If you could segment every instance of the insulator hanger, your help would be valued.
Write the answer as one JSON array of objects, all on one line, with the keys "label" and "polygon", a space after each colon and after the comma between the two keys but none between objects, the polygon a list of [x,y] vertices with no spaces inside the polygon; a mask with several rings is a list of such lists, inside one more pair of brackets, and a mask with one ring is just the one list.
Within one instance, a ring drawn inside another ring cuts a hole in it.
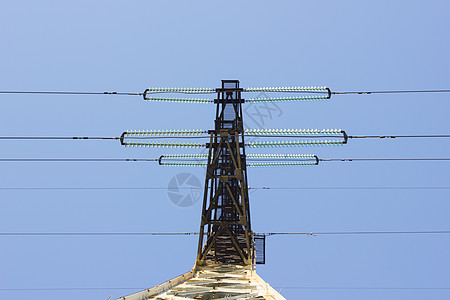
[{"label": "insulator hanger", "polygon": [[[302,101],[325,100],[330,99],[332,94],[331,90],[326,87],[263,87],[259,88],[238,89],[239,92],[272,92],[281,93],[285,92],[304,93],[312,93],[327,94],[323,96],[316,95],[312,96],[284,97],[254,98],[243,100],[243,102],[253,103],[294,101]],[[199,88],[148,88],[142,93],[144,100],[149,101],[162,102],[195,103],[214,103],[214,100],[202,98],[189,98],[167,97],[156,97],[151,95],[165,93],[199,94],[211,94],[223,91],[223,89]],[[234,89],[225,89],[228,91]]]},{"label": "insulator hanger", "polygon": [[[256,159],[262,161],[254,162],[246,162],[246,166],[251,167],[266,167],[289,166],[303,166],[318,165],[320,160],[316,155],[308,154],[250,154],[245,157],[250,160]],[[166,166],[183,166],[206,167],[208,163],[204,161],[209,157],[205,154],[176,154],[174,155],[161,155],[158,161],[159,165]],[[275,159],[277,160],[282,159],[286,159],[286,161],[271,161]],[[295,161],[288,161],[293,160]]]}]

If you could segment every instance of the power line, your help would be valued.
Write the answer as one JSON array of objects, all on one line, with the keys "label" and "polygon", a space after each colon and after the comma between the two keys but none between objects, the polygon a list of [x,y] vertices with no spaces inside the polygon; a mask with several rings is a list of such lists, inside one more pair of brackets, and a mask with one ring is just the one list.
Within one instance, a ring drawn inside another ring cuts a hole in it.
[{"label": "power line", "polygon": [[81,91],[83,92],[65,91],[0,91],[0,94],[43,94],[64,95],[128,95],[137,96],[141,96],[145,93],[129,92],[106,92],[108,91],[102,92],[89,92]]},{"label": "power line", "polygon": [[[399,186],[383,187],[384,186],[369,187],[365,186],[361,187],[357,187],[346,186],[342,187],[249,187],[249,190],[449,190],[450,186],[439,186],[441,187],[433,186],[419,186],[415,187],[407,186]],[[0,190],[167,190],[167,187],[0,187]],[[205,189],[202,187],[178,187],[178,189],[185,190],[197,189],[201,190]]]},{"label": "power line", "polygon": [[[123,137],[101,137],[91,136],[93,137],[85,136],[14,136],[0,136],[0,140],[119,140]],[[381,138],[379,139],[388,138],[450,138],[450,135],[440,134],[430,134],[428,135],[353,135],[355,136],[349,135],[348,138],[352,139],[375,138]],[[142,140],[149,139],[170,139],[174,138],[189,139],[209,139],[211,136],[127,136],[122,139],[138,139]],[[253,134],[247,134],[244,136],[251,137],[280,138],[304,138],[308,137],[321,138],[330,138],[329,135],[275,135]]]},{"label": "power line", "polygon": [[80,136],[72,137],[65,137],[59,136],[61,137],[51,136],[32,136],[34,137],[28,136],[2,136],[1,135],[0,140],[118,140],[121,138],[119,137],[84,137]]},{"label": "power line", "polygon": [[[338,158],[322,159],[318,158],[319,161],[328,162],[333,162],[337,161],[341,162],[360,161],[450,161],[450,158]],[[315,160],[312,158],[270,158],[266,159],[262,158],[247,158],[246,161],[259,162],[269,162],[292,161],[308,161]],[[196,160],[186,158],[180,159],[171,158],[166,160],[189,161],[199,161],[202,159],[194,159]]]},{"label": "power line", "polygon": [[450,189],[450,187],[423,187],[425,186],[419,187],[404,186],[382,187],[381,186],[375,187],[353,187],[342,187],[262,187],[250,188],[257,190],[431,190],[435,189],[437,190],[441,189],[445,190],[446,189]]},{"label": "power line", "polygon": [[319,161],[328,162],[341,162],[362,161],[450,161],[450,158],[333,158],[329,159],[319,159]]},{"label": "power line", "polygon": [[[0,162],[126,162],[130,161],[139,162],[155,162],[160,161],[161,158],[150,158],[146,159],[140,158],[1,158]],[[273,158],[269,159],[259,158],[248,158],[247,161],[254,161],[256,162],[261,161],[265,162],[276,161],[310,161],[314,159],[291,159]],[[197,162],[206,161],[208,158],[164,158],[165,161]]]},{"label": "power line", "polygon": [[0,159],[0,162],[131,162],[129,161],[138,162],[154,162],[160,160],[155,158],[156,159],[126,158],[9,158],[7,159]]},{"label": "power line", "polygon": [[32,232],[10,233],[0,232],[0,236],[175,236],[198,235],[198,232]]},{"label": "power line", "polygon": [[279,286],[281,287],[275,287],[273,288],[282,289],[303,289],[324,290],[450,290],[450,287],[343,287],[331,286],[327,287],[323,286],[291,286],[283,287]]},{"label": "power line", "polygon": [[[450,290],[450,287],[366,287],[354,287],[346,286],[348,287],[328,286],[274,286],[274,288],[279,289],[302,289],[325,290]],[[147,288],[141,287],[63,287],[61,288],[0,288],[0,291],[81,291],[104,290],[143,290]]]},{"label": "power line", "polygon": [[321,235],[379,235],[402,234],[450,234],[450,230],[448,231],[357,231],[335,232],[284,232],[266,233],[262,234],[266,236],[281,235],[306,235],[310,236]]},{"label": "power line", "polygon": [[[169,188],[165,187],[0,187],[0,190],[166,190]],[[195,189],[204,189],[201,187],[197,187],[199,188],[193,187],[188,188],[186,187],[178,187],[178,189],[184,190],[184,189],[188,190]],[[450,187],[447,188],[450,189]]]},{"label": "power line", "polygon": [[342,91],[332,92],[330,93],[335,95],[350,94],[360,94],[358,95],[364,94],[368,94],[366,95],[373,94],[390,94],[411,93],[450,93],[450,90],[446,89],[442,89],[444,90],[400,90],[380,91]]},{"label": "power line", "polygon": [[[450,135],[362,135],[354,136],[348,135],[347,137],[351,139],[374,138],[381,138],[379,139],[388,138],[450,138]],[[275,138],[331,138],[336,136],[324,135],[272,135],[256,134],[252,134],[250,135],[245,135],[245,136],[250,137],[254,137]]]},{"label": "power line", "polygon": [[[123,92],[109,91],[99,92],[77,91],[33,91],[1,90],[0,94],[43,94],[66,95],[123,95],[142,96],[146,94],[153,95],[151,94],[170,93],[197,94],[213,94],[217,92],[212,90],[207,92],[203,91],[199,92],[191,91],[157,91],[135,92]],[[394,90],[372,91],[331,91],[331,94],[335,95],[350,94],[388,94],[411,93],[449,93],[450,90],[446,89],[441,89],[437,90]],[[327,93],[327,91],[304,91],[298,90],[292,91],[288,90],[272,91],[267,90],[266,92],[300,93],[321,93],[319,94]],[[249,90],[244,89],[243,92],[249,92]]]},{"label": "power line", "polygon": [[136,287],[138,288],[114,287],[109,288],[107,287],[64,287],[62,288],[0,288],[0,291],[82,291],[103,290],[132,290],[130,289],[137,290],[142,290],[146,288],[142,288]]},{"label": "power line", "polygon": [[[1,158],[0,162],[131,162],[158,162],[161,158],[151,158],[147,159],[141,158]],[[364,161],[450,161],[450,158],[332,158],[328,159],[318,159],[318,161],[325,162],[341,162]],[[264,160],[260,159],[246,159],[249,161],[263,161],[268,162],[275,161],[281,161],[278,159],[268,159]],[[166,159],[166,160],[189,161],[198,162],[202,159]],[[280,160],[286,161],[305,161],[305,159],[293,159],[285,158]]]},{"label": "power line", "polygon": [[110,92],[109,91],[99,92],[77,91],[20,91],[12,90],[8,91],[4,90],[0,92],[0,94],[40,94],[63,95],[120,95],[141,96],[165,93],[170,93],[193,94],[215,94],[217,91],[205,92],[184,92],[180,91],[174,92],[166,92],[162,91],[158,92],[151,91],[153,92],[144,91],[146,92],[118,92],[114,91]]},{"label": "power line", "polygon": [[[37,136],[33,137],[29,136],[1,136],[0,140],[119,140],[123,137],[89,137],[77,136],[73,137],[65,136],[56,137],[52,136]],[[210,136],[146,136],[144,137],[126,137],[123,139],[137,139],[141,140],[150,139],[181,139],[187,139],[187,138],[191,139],[206,138],[210,139]]]},{"label": "power line", "polygon": [[[0,232],[0,236],[177,236],[198,235],[198,232]],[[280,235],[305,235],[309,236],[324,235],[381,235],[404,234],[450,234],[450,230],[441,230],[439,231],[345,231],[337,232],[339,231],[331,232],[281,232],[259,233],[257,235],[271,236]]]},{"label": "power line", "polygon": [[450,135],[369,135],[363,136],[365,135],[361,135],[357,136],[349,136],[347,137],[353,139],[372,138],[381,138],[379,139],[388,138],[449,138],[450,136]]}]

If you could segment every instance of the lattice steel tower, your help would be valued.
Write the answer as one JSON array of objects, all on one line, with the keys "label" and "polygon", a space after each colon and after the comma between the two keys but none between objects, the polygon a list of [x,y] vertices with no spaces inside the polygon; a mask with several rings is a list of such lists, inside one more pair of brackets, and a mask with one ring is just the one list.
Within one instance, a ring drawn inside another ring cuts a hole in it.
[{"label": "lattice steel tower", "polygon": [[242,109],[241,89],[237,80],[222,80],[222,88],[216,90],[219,96],[214,100],[217,105],[216,112],[215,129],[209,131],[211,141],[206,145],[209,150],[199,239],[197,260],[196,264],[200,266],[214,264],[232,264],[251,265],[253,261],[253,242],[250,218],[246,163]]},{"label": "lattice steel tower", "polygon": [[[245,90],[239,87],[239,80],[223,80],[221,89],[149,89],[144,92],[144,100],[199,103],[216,103],[216,115],[214,129],[209,131],[195,130],[129,131],[122,133],[121,142],[124,146],[151,147],[184,147],[197,148],[206,147],[208,154],[162,155],[159,160],[160,165],[173,166],[206,166],[206,175],[196,263],[191,271],[155,287],[119,299],[125,300],[168,299],[271,299],[281,300],[285,299],[255,273],[255,264],[264,259],[264,245],[258,246],[254,241],[264,241],[263,237],[256,236],[252,233],[247,178],[247,166],[318,165],[318,158],[313,155],[287,154],[254,154],[247,156],[245,152],[245,146],[254,147],[291,146],[332,145],[345,143],[347,141],[301,141],[255,142],[245,143],[243,134],[254,135],[292,134],[309,135],[337,135],[343,133],[339,130],[277,130],[253,129],[244,130],[242,105],[245,101],[241,96],[241,92],[257,92],[261,91],[274,92],[297,92],[328,93],[324,96],[319,95],[264,99],[264,101],[303,101],[329,99],[331,94],[328,88],[255,88]],[[181,142],[126,141],[129,137],[134,138],[143,136],[205,134],[209,134],[209,142],[205,144],[189,142]],[[164,98],[147,94],[166,93],[208,93],[217,92],[217,97],[214,101],[205,99]],[[294,161],[286,162],[247,163],[247,157],[267,159],[289,159]],[[248,99],[250,103],[260,102],[260,99]],[[173,162],[173,159],[186,159],[189,161]]]}]

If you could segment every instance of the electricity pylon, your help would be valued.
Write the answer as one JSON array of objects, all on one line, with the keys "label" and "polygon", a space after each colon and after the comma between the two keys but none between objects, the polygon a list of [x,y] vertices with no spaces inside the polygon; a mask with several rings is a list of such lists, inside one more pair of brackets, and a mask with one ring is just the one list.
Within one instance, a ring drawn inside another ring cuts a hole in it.
[{"label": "electricity pylon", "polygon": [[203,203],[197,259],[196,264],[200,266],[214,264],[232,264],[251,265],[253,261],[253,241],[251,228],[248,192],[245,149],[243,124],[241,90],[238,81],[222,80],[222,89],[217,89],[218,97],[215,101],[217,104],[215,124],[215,129],[210,131],[210,142],[206,145],[209,150]]},{"label": "electricity pylon", "polygon": [[258,276],[255,271],[255,256],[254,237],[251,228],[247,178],[242,106],[241,89],[237,80],[223,80],[221,88],[216,89],[218,97],[214,101],[217,107],[214,130],[209,130],[210,140],[206,146],[209,151],[207,158],[207,165],[197,258],[194,266],[191,271],[155,287],[119,299],[126,300],[165,299],[285,299]]}]

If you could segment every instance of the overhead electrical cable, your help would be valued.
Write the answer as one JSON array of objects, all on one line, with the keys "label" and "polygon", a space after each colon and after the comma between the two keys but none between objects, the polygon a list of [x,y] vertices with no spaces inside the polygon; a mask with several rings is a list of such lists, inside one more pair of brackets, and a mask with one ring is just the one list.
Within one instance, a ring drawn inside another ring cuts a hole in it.
[{"label": "overhead electrical cable", "polygon": [[[332,187],[326,187],[249,187],[248,190],[450,190],[450,186],[392,186],[390,187],[384,186],[366,187],[368,186],[358,187],[354,186]],[[0,187],[0,190],[167,190],[167,187]],[[194,189],[203,190],[203,187],[178,187],[178,189],[185,190],[190,190]]]},{"label": "overhead electrical cable", "polygon": [[361,287],[353,287],[345,286],[341,287],[337,286],[289,286],[285,287],[279,286],[274,286],[274,288],[281,289],[299,289],[322,290],[450,290],[450,287],[367,287],[369,286]]},{"label": "overhead electrical cable", "polygon": [[[388,287],[375,287],[365,286],[363,287],[349,286],[287,286],[274,286],[274,288],[279,289],[298,289],[321,290],[450,290],[450,287]],[[0,291],[81,291],[104,290],[143,290],[147,288],[142,287],[60,287],[54,288],[48,287],[50,288],[0,288]]]},{"label": "overhead electrical cable", "polygon": [[319,159],[319,161],[326,162],[341,162],[362,161],[450,161],[450,158],[333,158],[329,159]]},{"label": "overhead electrical cable", "polygon": [[104,91],[106,92],[88,92],[82,91],[84,92],[70,91],[0,91],[0,94],[43,94],[64,95],[126,95],[137,96],[141,96],[145,93],[133,92],[110,92]]},{"label": "overhead electrical cable", "polygon": [[154,162],[160,160],[158,159],[131,158],[10,158],[6,159],[0,159],[0,162],[129,162],[131,161],[136,162]]},{"label": "overhead electrical cable", "polygon": [[443,135],[437,134],[435,135],[366,135],[350,136],[349,134],[348,138],[353,139],[373,138],[381,138],[379,139],[388,138],[450,138],[450,135],[446,135],[442,134]]},{"label": "overhead electrical cable", "polygon": [[394,90],[374,91],[338,91],[332,92],[330,93],[334,95],[351,94],[360,94],[358,95],[364,94],[368,95],[371,94],[390,94],[411,93],[450,93],[450,89],[440,89],[438,90]]},{"label": "overhead electrical cable", "polygon": [[[163,236],[198,235],[198,232],[0,232],[0,236]],[[341,231],[319,232],[280,232],[258,233],[254,233],[257,235],[271,236],[280,235],[305,235],[309,236],[320,235],[381,235],[404,234],[450,234],[450,230],[431,230],[427,231]]]},{"label": "overhead electrical cable", "polygon": [[30,232],[10,233],[0,232],[0,236],[169,236],[192,235],[198,235],[198,232]]},{"label": "overhead electrical cable", "polygon": [[[161,162],[161,157],[159,158],[0,158],[0,162],[131,162]],[[306,158],[302,159],[291,158],[281,159],[286,162],[297,162],[313,160],[324,162],[341,162],[364,161],[450,161],[450,158],[334,158],[324,159],[318,158],[310,159]],[[246,161],[252,161],[279,162],[280,158],[270,158],[266,160],[256,159],[251,159],[251,158]],[[176,159],[178,161],[185,162],[202,163],[202,159]],[[170,160],[176,160],[174,159],[167,159]]]},{"label": "overhead electrical cable", "polygon": [[394,186],[388,187],[384,186],[376,186],[372,187],[366,186],[359,187],[353,186],[331,187],[326,187],[253,187],[248,189],[263,190],[446,190],[450,189],[450,186],[445,187],[445,186],[438,187],[436,186],[432,187],[420,186]]},{"label": "overhead electrical cable", "polygon": [[65,136],[2,136],[1,135],[0,140],[118,140],[121,138],[119,137],[95,137],[77,136],[73,137]]},{"label": "overhead electrical cable", "polygon": [[[89,137],[77,136],[79,137],[62,136],[58,137],[54,136],[33,136],[35,137],[27,136],[1,136],[0,140],[121,140],[123,137]],[[176,138],[185,139],[199,139],[197,138],[209,139],[209,136],[150,136],[138,137],[130,136],[125,139],[172,139],[170,138],[178,139]]]},{"label": "overhead electrical cable", "polygon": [[[155,139],[178,138],[205,138],[209,139],[211,136],[191,136],[187,135],[173,136],[139,136],[135,136],[117,137],[107,137],[85,136],[0,136],[0,140],[120,140],[121,138],[128,139]],[[450,138],[450,135],[442,134],[426,134],[422,135],[348,135],[347,137],[350,139],[379,138],[381,139],[388,138]],[[273,134],[269,135],[263,134],[245,134],[245,136],[257,137],[288,138],[303,138],[308,135],[282,134]],[[322,135],[311,135],[312,137],[317,138],[329,138],[329,135]]]},{"label": "overhead electrical cable", "polygon": [[[390,90],[368,91],[332,91],[326,87],[322,86],[320,87],[265,87],[241,89],[241,92],[264,92],[289,93],[327,94],[325,96],[286,97],[266,98],[252,98],[247,100],[247,102],[273,102],[288,101],[321,100],[330,99],[331,95],[356,94],[356,95],[385,94],[420,93],[450,93],[449,89],[423,90]],[[99,92],[77,91],[28,91],[6,90],[0,91],[0,94],[26,94],[71,95],[120,95],[143,96],[145,100],[154,101],[180,102],[193,103],[214,103],[214,100],[210,99],[182,98],[171,98],[153,97],[150,95],[159,94],[215,94],[220,90],[212,88],[150,88],[142,92],[123,92],[109,91]]]},{"label": "overhead electrical cable", "polygon": [[265,233],[261,234],[267,236],[282,235],[306,235],[310,236],[319,235],[376,235],[399,234],[450,234],[450,230],[440,230],[436,231],[346,231],[340,232],[336,231],[332,232],[283,232]]},{"label": "overhead electrical cable", "polygon": [[[203,136],[199,135],[200,136],[179,135],[181,136],[129,136],[123,137],[115,136],[109,137],[87,136],[0,136],[0,140],[123,140],[127,139],[136,140],[147,140],[170,139],[211,139],[208,135]],[[450,135],[446,134],[426,134],[422,135],[348,135],[347,139],[384,139],[407,138],[450,138]],[[276,138],[304,138],[306,135],[289,135],[281,134],[277,135],[253,134],[245,134],[245,136],[253,137]],[[313,138],[330,138],[330,135],[314,135]]]},{"label": "overhead electrical cable", "polygon": [[134,290],[145,289],[143,288],[131,288],[113,287],[109,288],[105,287],[64,287],[60,288],[0,288],[0,291],[82,291],[103,290]]}]

